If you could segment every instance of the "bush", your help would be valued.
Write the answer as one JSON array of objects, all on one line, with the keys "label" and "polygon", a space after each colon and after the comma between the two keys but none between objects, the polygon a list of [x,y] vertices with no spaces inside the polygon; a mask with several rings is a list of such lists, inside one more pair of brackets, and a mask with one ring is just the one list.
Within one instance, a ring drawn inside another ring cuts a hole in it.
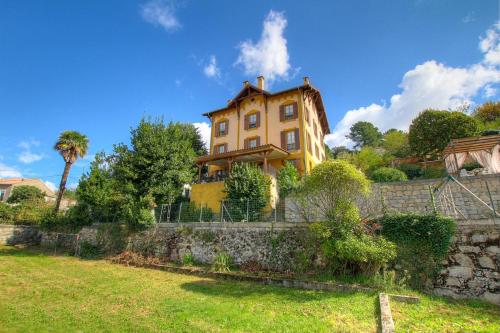
[{"label": "bush", "polygon": [[25,201],[15,205],[11,205],[0,202],[0,223],[9,224],[23,224],[38,225],[43,222],[47,215],[53,214],[53,206],[45,203],[43,201],[36,204],[32,202]]},{"label": "bush", "polygon": [[430,179],[441,178],[445,177],[448,175],[446,169],[442,168],[428,167],[424,169],[423,170],[422,178],[426,179]]},{"label": "bush", "polygon": [[101,254],[101,253],[100,249],[96,246],[86,241],[84,241],[80,244],[79,255],[80,257],[84,259],[93,259],[98,258]]},{"label": "bush", "polygon": [[380,168],[375,170],[371,175],[371,179],[375,181],[376,182],[391,182],[404,181],[408,180],[408,179],[405,173],[400,170],[393,168],[386,167],[382,167]]},{"label": "bush", "polygon": [[462,168],[468,171],[471,171],[478,168],[482,168],[482,165],[477,162],[471,162],[469,163],[465,163]]},{"label": "bush", "polygon": [[441,262],[447,254],[455,228],[455,222],[450,218],[434,214],[428,214],[424,215],[413,213],[399,214],[387,215],[381,218],[379,222],[382,226],[382,234],[389,240],[397,244],[397,258],[395,263],[400,277],[404,276],[408,272],[409,278],[409,282],[412,287],[420,289],[430,285],[433,279],[439,271],[441,267]]},{"label": "bush", "polygon": [[20,186],[15,186],[12,191],[12,192],[7,200],[8,203],[15,203],[30,202],[36,204],[43,202],[44,194],[41,190],[36,187],[27,185]]},{"label": "bush", "polygon": [[418,178],[422,176],[423,172],[422,168],[418,165],[414,164],[402,164],[397,168],[400,170],[405,173],[408,179],[414,179]]},{"label": "bush", "polygon": [[290,162],[286,161],[284,168],[280,169],[277,177],[277,182],[279,193],[280,198],[284,198],[291,193],[297,189],[299,185],[299,179],[300,177],[297,168]]},{"label": "bush", "polygon": [[269,202],[270,194],[270,179],[263,172],[260,168],[249,163],[237,163],[233,165],[231,172],[224,185],[226,197],[230,204],[231,208],[231,212],[234,220],[238,221],[246,219],[248,202],[252,205],[249,211],[248,221],[255,221],[259,219],[262,211]]},{"label": "bush", "polygon": [[231,268],[232,264],[232,259],[226,252],[222,251],[218,253],[217,254],[212,265],[212,269],[217,272],[229,272]]},{"label": "bush", "polygon": [[195,262],[193,254],[190,252],[189,252],[185,254],[184,255],[182,259],[182,264],[185,266],[190,266],[194,265]]},{"label": "bush", "polygon": [[345,161],[337,160],[329,160],[316,167],[305,181],[302,189],[296,196],[300,212],[307,219],[311,211],[319,212],[325,220],[310,225],[306,252],[309,252],[309,262],[313,262],[315,254],[320,256],[325,266],[335,273],[344,274],[357,274],[372,275],[377,272],[380,267],[384,265],[395,256],[395,249],[393,244],[387,241],[383,237],[366,234],[366,229],[362,226],[356,202],[360,197],[368,193],[370,183],[363,173]]}]

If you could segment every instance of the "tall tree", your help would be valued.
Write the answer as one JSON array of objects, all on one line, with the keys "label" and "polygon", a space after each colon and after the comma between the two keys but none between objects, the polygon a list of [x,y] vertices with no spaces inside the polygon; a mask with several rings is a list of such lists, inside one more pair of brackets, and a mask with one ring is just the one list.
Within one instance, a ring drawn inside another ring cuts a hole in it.
[{"label": "tall tree", "polygon": [[414,118],[410,126],[409,133],[409,144],[412,152],[419,156],[434,155],[440,155],[451,139],[455,139],[465,137],[476,135],[479,129],[477,121],[473,118],[461,112],[455,112],[427,109]]},{"label": "tall tree", "polygon": [[350,132],[346,137],[351,140],[355,143],[355,148],[361,148],[364,146],[370,146],[375,147],[379,145],[382,138],[382,134],[377,127],[375,127],[372,123],[364,121],[360,121],[351,126]]},{"label": "tall tree", "polygon": [[394,129],[390,129],[384,133],[382,143],[382,147],[388,151],[388,152],[396,157],[407,157],[410,153],[409,145],[408,140],[408,134],[400,130]]},{"label": "tall tree", "polygon": [[124,190],[138,200],[142,200],[145,196],[150,195],[156,204],[174,201],[180,195],[183,185],[192,181],[197,172],[194,163],[195,156],[204,153],[204,148],[199,134],[191,124],[172,123],[165,125],[162,119],[142,119],[137,128],[131,130],[131,147],[121,144],[114,147],[115,162],[114,166],[115,176],[119,178],[119,182],[124,185]]},{"label": "tall tree", "polygon": [[53,148],[60,153],[65,162],[65,167],[62,175],[57,198],[55,208],[56,213],[59,209],[61,200],[65,190],[67,180],[71,166],[75,163],[78,158],[83,158],[87,153],[89,141],[85,135],[75,131],[63,131],[60,135]]}]

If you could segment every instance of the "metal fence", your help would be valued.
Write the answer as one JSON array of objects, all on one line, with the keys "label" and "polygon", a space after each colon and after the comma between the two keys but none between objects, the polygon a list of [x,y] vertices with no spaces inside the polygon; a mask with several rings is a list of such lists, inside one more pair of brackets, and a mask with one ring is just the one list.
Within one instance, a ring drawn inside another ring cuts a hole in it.
[{"label": "metal fence", "polygon": [[241,222],[285,222],[285,215],[284,202],[280,201],[272,205],[262,203],[255,200],[244,199],[242,200],[222,200],[220,203],[220,208],[216,211],[208,207],[205,203],[197,204],[185,201],[181,202],[161,204],[155,210],[155,218],[158,223],[183,223],[206,222],[228,222],[232,223]]}]

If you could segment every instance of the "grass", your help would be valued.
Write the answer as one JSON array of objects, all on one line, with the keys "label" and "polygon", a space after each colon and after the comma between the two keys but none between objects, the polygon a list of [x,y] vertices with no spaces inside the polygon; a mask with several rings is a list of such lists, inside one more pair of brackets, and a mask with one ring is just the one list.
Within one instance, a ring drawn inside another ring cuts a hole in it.
[{"label": "grass", "polygon": [[[375,332],[378,327],[378,302],[377,293],[349,293],[308,291],[267,286],[250,283],[221,281],[160,271],[114,265],[102,260],[88,261],[66,256],[50,256],[37,251],[10,247],[0,247],[0,332],[174,332]],[[499,311],[496,307],[476,302],[458,302],[424,296],[421,304],[408,304],[398,303],[393,311],[398,331],[445,331],[456,332],[469,331],[500,332]]]}]

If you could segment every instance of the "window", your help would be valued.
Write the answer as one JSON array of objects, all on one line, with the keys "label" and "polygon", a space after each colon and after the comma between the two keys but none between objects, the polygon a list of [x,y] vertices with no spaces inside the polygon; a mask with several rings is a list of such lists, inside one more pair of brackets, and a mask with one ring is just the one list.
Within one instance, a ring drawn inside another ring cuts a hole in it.
[{"label": "window", "polygon": [[253,148],[257,147],[257,138],[251,138],[253,139],[249,139],[248,144],[248,148]]},{"label": "window", "polygon": [[320,158],[319,149],[317,145],[315,145],[315,153],[318,160]]},{"label": "window", "polygon": [[284,105],[284,116],[285,120],[294,119],[294,104]]},{"label": "window", "polygon": [[223,135],[227,134],[227,126],[225,121],[219,123],[219,135]]},{"label": "window", "polygon": [[318,137],[318,130],[316,122],[313,123],[314,129],[314,134],[317,139]]},{"label": "window", "polygon": [[307,108],[305,108],[305,120],[309,125],[309,109]]},{"label": "window", "polygon": [[248,128],[257,128],[257,114],[252,114],[248,116]]},{"label": "window", "polygon": [[5,194],[6,191],[1,189],[0,190],[0,201],[3,201]]},{"label": "window", "polygon": [[287,150],[294,150],[296,149],[295,138],[295,131],[290,131],[288,132],[287,133]]},{"label": "window", "polygon": [[215,146],[215,153],[217,154],[221,154],[227,152],[227,144],[220,144]]}]

